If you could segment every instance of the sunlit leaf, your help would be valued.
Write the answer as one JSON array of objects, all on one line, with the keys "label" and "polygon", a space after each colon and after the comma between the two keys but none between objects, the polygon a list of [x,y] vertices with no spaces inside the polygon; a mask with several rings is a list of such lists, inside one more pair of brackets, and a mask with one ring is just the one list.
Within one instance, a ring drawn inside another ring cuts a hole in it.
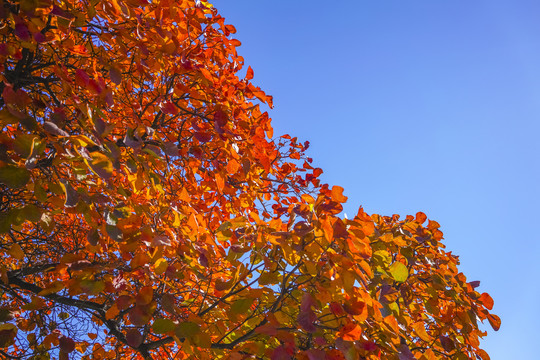
[{"label": "sunlit leaf", "polygon": [[[500,329],[500,319],[492,313],[493,299],[459,271],[459,258],[446,250],[440,225],[422,212],[404,217],[367,214],[361,207],[353,217],[342,214],[347,199],[341,186],[324,184],[316,159],[308,158],[309,142],[293,135],[275,136],[268,110],[273,98],[252,82],[255,73],[236,48],[242,43],[230,36],[237,31],[209,2],[196,0],[168,1],[131,0],[81,1],[12,0],[1,6],[0,72],[2,76],[0,122],[0,255],[0,349],[1,357],[37,359],[134,359],[138,358],[219,359],[268,358],[273,359],[420,360],[489,358],[480,348],[480,321],[488,320],[494,329]],[[367,171],[365,177],[380,177],[380,172]],[[338,59],[340,54],[323,54]]]},{"label": "sunlit leaf", "polygon": [[480,302],[489,310],[490,310],[493,308],[494,302],[490,295],[487,293],[482,293],[479,299]]},{"label": "sunlit leaf", "polygon": [[498,331],[501,325],[501,321],[499,317],[497,315],[493,314],[488,314],[488,320],[490,324],[495,331]]},{"label": "sunlit leaf", "polygon": [[406,265],[400,262],[394,262],[390,267],[389,269],[390,273],[394,279],[395,280],[399,282],[404,282],[407,280],[409,273]]}]

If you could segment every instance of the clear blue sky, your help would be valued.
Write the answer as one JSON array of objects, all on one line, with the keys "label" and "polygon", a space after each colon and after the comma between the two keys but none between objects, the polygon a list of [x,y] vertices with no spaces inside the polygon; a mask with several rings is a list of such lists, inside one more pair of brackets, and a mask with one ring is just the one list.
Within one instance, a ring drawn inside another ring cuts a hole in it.
[{"label": "clear blue sky", "polygon": [[309,153],[316,165],[324,169],[323,181],[343,186],[350,199],[345,211],[353,216],[360,205],[371,213],[406,215],[422,211],[442,225],[448,249],[460,255],[462,271],[472,280],[481,280],[480,291],[489,292],[495,300],[494,312],[502,318],[502,329],[496,333],[491,330],[482,344],[493,360],[539,359],[540,287],[540,160],[540,2],[536,0],[463,0],[441,1],[425,0],[347,1],[335,2],[323,1],[216,0],[211,1],[239,32],[234,36],[242,42],[239,52],[255,72],[254,82],[274,97],[275,110],[270,111],[276,134],[288,133],[312,143]]}]

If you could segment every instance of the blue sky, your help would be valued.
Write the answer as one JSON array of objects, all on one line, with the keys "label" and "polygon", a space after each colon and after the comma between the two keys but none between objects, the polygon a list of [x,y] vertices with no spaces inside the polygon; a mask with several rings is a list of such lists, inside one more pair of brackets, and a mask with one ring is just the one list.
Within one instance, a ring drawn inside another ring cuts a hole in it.
[{"label": "blue sky", "polygon": [[324,172],[322,181],[343,186],[349,199],[345,211],[353,216],[360,205],[371,213],[406,215],[422,211],[442,225],[448,249],[460,256],[462,270],[470,280],[481,280],[480,291],[490,292],[495,301],[494,312],[502,318],[501,330],[494,333],[487,324],[489,334],[482,344],[493,360],[538,359],[537,338],[540,319],[540,224],[538,208],[540,201],[540,140],[540,2],[521,0],[434,1],[430,0],[340,1],[213,0],[213,4],[239,32],[234,36],[242,42],[239,52],[255,72],[254,82],[274,97],[275,109],[270,111],[276,135],[287,133],[312,143],[308,154]]}]

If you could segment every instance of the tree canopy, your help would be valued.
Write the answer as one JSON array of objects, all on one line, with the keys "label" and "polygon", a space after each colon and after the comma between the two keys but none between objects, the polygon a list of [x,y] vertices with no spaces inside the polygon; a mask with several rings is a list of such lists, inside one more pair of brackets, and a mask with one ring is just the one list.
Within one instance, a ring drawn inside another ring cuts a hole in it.
[{"label": "tree canopy", "polygon": [[304,152],[310,144],[288,135],[274,137],[270,118],[260,105],[272,106],[272,98],[252,83],[253,71],[236,51],[241,42],[231,37],[235,30],[208,2],[187,0],[0,0],[0,351],[0,358],[11,359],[218,359],[270,358],[275,359],[490,359],[478,342],[485,334],[477,322],[487,320],[496,331],[500,325],[499,317],[490,313],[494,300],[458,271],[458,257],[445,250],[439,224],[420,213],[408,217],[368,215],[361,208],[353,219],[340,217],[344,201],[343,188],[320,183],[321,171]]}]

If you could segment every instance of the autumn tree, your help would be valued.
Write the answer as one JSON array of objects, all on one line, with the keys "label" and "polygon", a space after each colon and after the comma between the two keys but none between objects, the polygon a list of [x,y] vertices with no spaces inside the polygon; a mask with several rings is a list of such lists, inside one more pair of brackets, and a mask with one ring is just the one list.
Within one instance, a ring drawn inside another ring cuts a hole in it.
[{"label": "autumn tree", "polygon": [[485,335],[477,321],[487,319],[496,331],[501,321],[490,312],[494,301],[457,269],[458,258],[445,250],[439,225],[421,213],[403,218],[366,214],[361,208],[352,220],[339,217],[345,198],[340,187],[321,184],[318,178],[321,172],[304,153],[309,145],[287,135],[274,138],[269,117],[259,105],[272,105],[272,98],[252,83],[253,69],[238,77],[245,63],[235,48],[241,43],[230,36],[235,32],[209,3],[189,0],[0,0],[0,349],[0,359],[215,359],[219,358],[328,359],[488,359],[478,340]]}]

